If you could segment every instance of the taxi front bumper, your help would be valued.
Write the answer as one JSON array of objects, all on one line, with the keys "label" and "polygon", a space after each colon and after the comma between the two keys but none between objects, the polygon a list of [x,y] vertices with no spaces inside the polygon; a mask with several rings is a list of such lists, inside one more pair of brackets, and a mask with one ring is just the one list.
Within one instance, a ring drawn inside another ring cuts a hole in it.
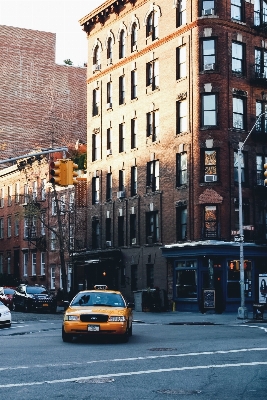
[{"label": "taxi front bumper", "polygon": [[109,334],[122,335],[126,333],[127,329],[127,321],[121,322],[104,322],[106,323],[100,322],[92,323],[77,321],[64,321],[63,326],[64,326],[64,330],[66,334],[78,335],[83,334],[81,335],[100,334]]}]

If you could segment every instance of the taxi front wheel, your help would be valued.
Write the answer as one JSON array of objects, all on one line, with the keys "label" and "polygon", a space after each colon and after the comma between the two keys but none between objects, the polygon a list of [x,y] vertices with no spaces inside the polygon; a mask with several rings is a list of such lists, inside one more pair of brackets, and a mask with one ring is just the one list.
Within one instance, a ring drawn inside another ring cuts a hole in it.
[{"label": "taxi front wheel", "polygon": [[62,327],[62,338],[63,342],[71,342],[73,338],[74,337],[70,334],[67,334],[65,331],[63,325]]}]

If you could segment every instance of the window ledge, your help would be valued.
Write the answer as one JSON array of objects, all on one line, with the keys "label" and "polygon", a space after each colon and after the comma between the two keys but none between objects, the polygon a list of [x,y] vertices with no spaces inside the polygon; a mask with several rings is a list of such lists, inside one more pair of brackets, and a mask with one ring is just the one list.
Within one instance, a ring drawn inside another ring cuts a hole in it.
[{"label": "window ledge", "polygon": [[131,102],[134,102],[138,100],[138,97],[131,99]]},{"label": "window ledge", "polygon": [[176,188],[177,190],[181,190],[189,188],[188,187],[188,185],[186,184],[182,184],[184,185],[178,186]]}]

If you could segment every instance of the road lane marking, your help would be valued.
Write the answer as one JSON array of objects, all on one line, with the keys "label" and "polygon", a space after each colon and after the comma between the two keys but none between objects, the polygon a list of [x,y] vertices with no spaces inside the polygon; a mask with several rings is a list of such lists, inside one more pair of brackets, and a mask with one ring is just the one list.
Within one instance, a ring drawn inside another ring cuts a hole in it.
[{"label": "road lane marking", "polygon": [[238,353],[260,351],[267,351],[267,348],[246,348],[244,349],[221,350],[215,351],[196,352],[190,353],[172,354],[149,356],[143,356],[127,358],[109,359],[95,360],[79,362],[57,363],[44,364],[40,364],[25,366],[0,367],[0,371],[9,370],[28,369],[37,368],[41,368],[56,367],[54,368],[69,366],[90,365],[88,364],[105,363],[109,362],[111,363],[116,362],[137,361],[157,359],[172,358],[186,357],[208,355],[225,354]]},{"label": "road lane marking", "polygon": [[222,364],[200,365],[198,366],[180,367],[164,369],[150,370],[145,370],[126,372],[117,373],[101,375],[92,375],[72,378],[42,381],[36,382],[13,383],[8,384],[0,385],[0,388],[23,387],[28,386],[35,386],[47,384],[56,384],[74,382],[78,382],[82,380],[110,378],[119,377],[131,376],[138,375],[146,375],[155,373],[159,373],[180,371],[212,369],[213,368],[223,368],[246,367],[250,367],[262,365],[267,365],[267,362],[249,362],[251,363]]}]

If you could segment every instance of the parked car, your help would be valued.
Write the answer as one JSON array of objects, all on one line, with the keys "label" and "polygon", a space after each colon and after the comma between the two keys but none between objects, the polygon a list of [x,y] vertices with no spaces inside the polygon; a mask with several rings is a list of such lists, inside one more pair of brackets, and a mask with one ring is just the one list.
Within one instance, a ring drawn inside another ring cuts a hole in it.
[{"label": "parked car", "polygon": [[14,294],[13,303],[15,311],[21,310],[25,312],[33,311],[37,310],[48,311],[53,313],[56,312],[57,306],[57,302],[56,297],[47,290],[47,288],[41,285],[34,285],[20,284],[16,289]]},{"label": "parked car", "polygon": [[13,310],[13,298],[15,290],[15,288],[7,287],[0,287],[0,301],[5,305],[11,310]]},{"label": "parked car", "polygon": [[11,325],[11,313],[9,308],[7,307],[0,301],[0,326],[10,327]]},{"label": "parked car", "polygon": [[88,290],[79,292],[73,299],[64,314],[62,330],[62,340],[65,342],[71,342],[74,336],[103,335],[115,335],[120,338],[126,343],[132,334],[132,321],[133,317],[132,313],[133,303],[127,303],[120,292],[112,290],[107,290],[106,286],[102,285],[96,285],[94,290]]}]

